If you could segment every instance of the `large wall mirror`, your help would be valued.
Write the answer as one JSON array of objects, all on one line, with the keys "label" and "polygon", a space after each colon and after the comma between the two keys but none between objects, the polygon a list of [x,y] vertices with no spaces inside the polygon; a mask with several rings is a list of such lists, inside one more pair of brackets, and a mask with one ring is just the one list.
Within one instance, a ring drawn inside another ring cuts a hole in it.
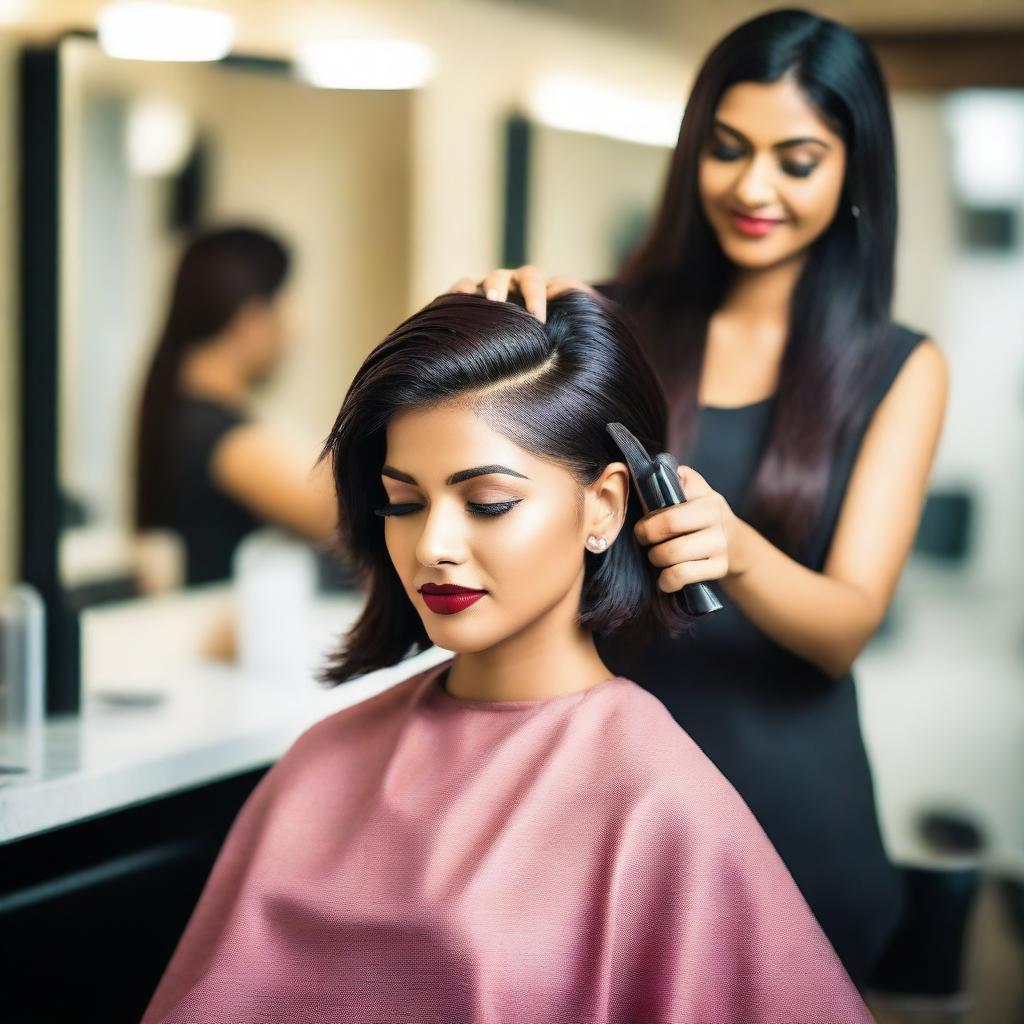
[{"label": "large wall mirror", "polygon": [[[28,55],[24,66],[26,170],[32,181],[27,196],[36,233],[23,237],[23,261],[33,289],[51,289],[57,321],[26,320],[26,454],[25,537],[26,572],[46,591],[53,627],[50,710],[75,710],[81,653],[70,640],[78,612],[99,602],[130,598],[175,581],[174,549],[150,544],[133,529],[134,457],[141,391],[166,311],[176,267],[186,240],[202,228],[245,223],[270,232],[287,243],[292,259],[287,289],[289,354],[253,398],[260,416],[312,464],[352,375],[366,352],[406,314],[410,241],[410,154],[411,92],[323,91],[297,80],[285,64],[241,58],[207,65],[113,60],[90,37],[70,36],[51,51]],[[53,445],[57,479],[48,481],[45,449]],[[49,221],[54,233],[37,230]]]}]

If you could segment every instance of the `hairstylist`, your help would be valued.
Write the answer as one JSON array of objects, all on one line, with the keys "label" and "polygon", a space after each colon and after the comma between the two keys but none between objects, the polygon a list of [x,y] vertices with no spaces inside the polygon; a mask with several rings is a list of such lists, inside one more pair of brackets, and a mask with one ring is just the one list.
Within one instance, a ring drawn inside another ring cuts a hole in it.
[{"label": "hairstylist", "polygon": [[[720,42],[703,62],[687,106],[662,203],[647,237],[613,283],[599,288],[622,303],[635,319],[670,403],[670,449],[682,460],[681,481],[689,502],[639,522],[636,530],[667,591],[694,581],[714,581],[726,607],[696,624],[692,637],[656,641],[637,653],[602,651],[605,662],[656,694],[741,793],[769,835],[855,981],[863,986],[900,914],[902,889],[883,848],[850,667],[884,616],[913,542],[941,429],[947,394],[947,362],[933,340],[891,321],[896,217],[894,150],[886,88],[871,50],[848,28],[800,10],[777,10],[744,23]],[[513,286],[543,320],[546,297],[567,285],[526,267],[456,284],[501,300]]]}]

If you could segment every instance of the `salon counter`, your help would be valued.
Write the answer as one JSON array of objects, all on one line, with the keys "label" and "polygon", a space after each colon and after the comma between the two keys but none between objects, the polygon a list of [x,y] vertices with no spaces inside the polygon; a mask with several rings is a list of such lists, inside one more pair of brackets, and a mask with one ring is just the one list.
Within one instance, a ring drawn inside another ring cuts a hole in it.
[{"label": "salon counter", "polygon": [[394,668],[379,671],[329,690],[316,683],[312,670],[332,644],[332,637],[345,632],[358,616],[363,599],[355,594],[318,600],[315,610],[310,672],[269,680],[226,663],[193,661],[165,675],[154,674],[132,688],[125,683],[125,671],[112,666],[111,676],[120,679],[113,688],[101,678],[86,681],[80,715],[51,717],[38,737],[3,751],[0,761],[28,763],[32,771],[0,775],[0,843],[8,843],[273,764],[306,727],[336,711],[366,698],[450,655],[435,647]]},{"label": "salon counter", "polygon": [[[0,775],[0,845],[271,765],[308,725],[449,656],[436,647],[399,666],[326,690],[313,679],[313,670],[359,615],[364,598],[352,592],[319,598],[313,609],[307,671],[267,681],[229,664],[202,659],[196,623],[207,623],[230,602],[230,589],[212,587],[184,598],[132,603],[97,615],[84,630],[85,681],[81,715],[51,718],[37,741],[33,773]],[[1024,822],[1016,792],[1023,764],[1019,739],[1024,719],[1019,650],[1010,644],[1018,603],[998,594],[976,594],[963,609],[962,582],[912,566],[902,583],[890,617],[892,623],[861,656],[856,667],[862,722],[873,764],[887,846],[895,861],[910,864],[933,863],[936,854],[924,847],[917,829],[918,814],[926,808],[948,809],[979,821],[989,841],[985,861],[998,870],[1024,876]],[[110,698],[127,693],[159,701],[151,706],[117,705]],[[967,614],[976,644],[963,644]],[[9,750],[0,750],[0,764],[14,761]]]}]

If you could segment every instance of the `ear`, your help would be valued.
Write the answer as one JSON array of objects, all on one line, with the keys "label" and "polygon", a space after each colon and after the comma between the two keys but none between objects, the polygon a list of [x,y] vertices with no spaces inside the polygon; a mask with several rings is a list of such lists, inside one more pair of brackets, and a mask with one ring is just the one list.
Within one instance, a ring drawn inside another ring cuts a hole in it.
[{"label": "ear", "polygon": [[604,469],[599,477],[585,488],[584,537],[594,534],[605,538],[610,546],[615,540],[624,522],[629,493],[630,479],[627,466],[621,462],[612,462]]}]

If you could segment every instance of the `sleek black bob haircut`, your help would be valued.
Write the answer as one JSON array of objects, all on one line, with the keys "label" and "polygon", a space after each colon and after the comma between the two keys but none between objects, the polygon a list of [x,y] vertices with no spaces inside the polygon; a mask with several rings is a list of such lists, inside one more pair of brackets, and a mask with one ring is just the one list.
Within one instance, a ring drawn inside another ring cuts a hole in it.
[{"label": "sleek black bob haircut", "polygon": [[[340,539],[367,577],[368,599],[362,615],[322,673],[320,680],[331,687],[366,672],[395,664],[431,643],[417,611],[406,595],[386,549],[383,518],[372,513],[388,500],[379,474],[385,461],[387,424],[398,412],[463,400],[494,429],[530,453],[566,467],[584,486],[594,481],[609,463],[623,460],[606,429],[608,422],[622,422],[652,453],[663,449],[666,423],[665,401],[655,377],[629,328],[610,303],[581,291],[570,291],[548,302],[547,322],[542,324],[517,302],[498,302],[473,295],[445,294],[408,318],[369,354],[353,380],[319,459],[331,458],[339,509]],[[690,620],[674,597],[657,588],[657,573],[632,531],[643,512],[631,488],[624,525],[615,542],[601,555],[583,550],[585,573],[579,616],[582,626],[626,645],[643,641],[656,631],[677,636]]]}]

